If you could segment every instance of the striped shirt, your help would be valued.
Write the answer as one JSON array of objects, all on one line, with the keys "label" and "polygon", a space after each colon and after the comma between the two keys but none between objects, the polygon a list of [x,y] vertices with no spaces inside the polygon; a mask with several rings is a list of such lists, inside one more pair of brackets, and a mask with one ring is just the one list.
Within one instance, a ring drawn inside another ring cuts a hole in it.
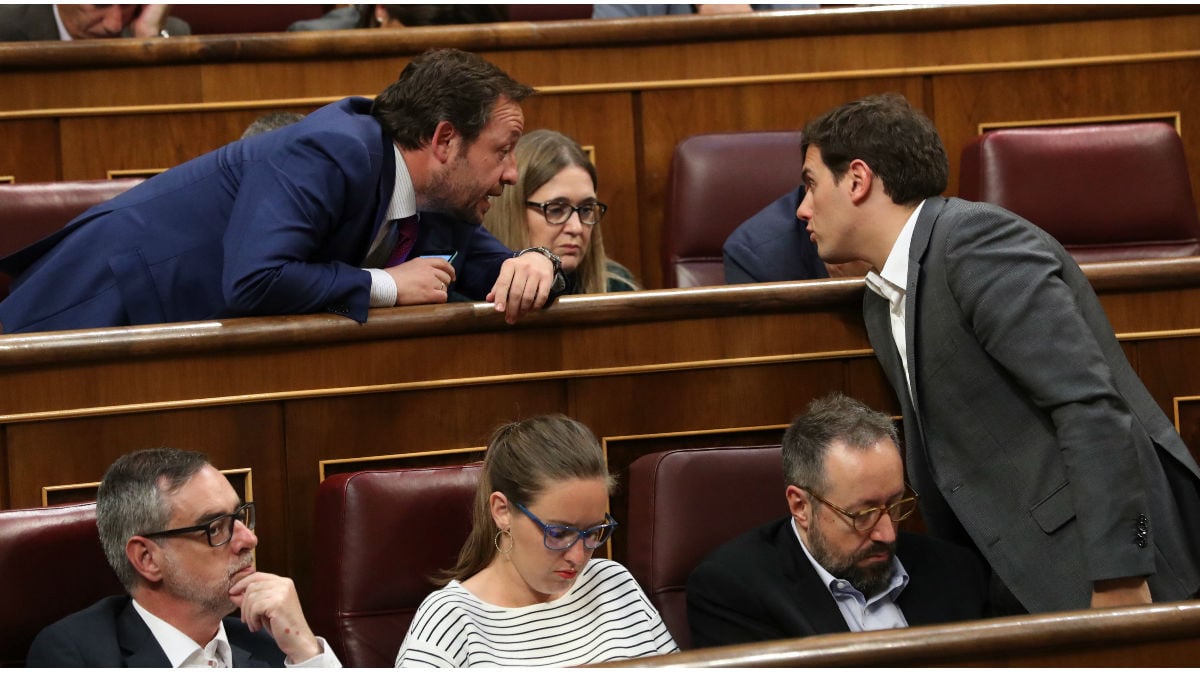
[{"label": "striped shirt", "polygon": [[499,607],[482,601],[455,581],[429,595],[419,606],[396,660],[396,667],[438,667],[571,666],[671,653],[679,650],[658,613],[628,571],[618,563],[604,559],[591,559],[570,589],[554,601],[516,608]]}]

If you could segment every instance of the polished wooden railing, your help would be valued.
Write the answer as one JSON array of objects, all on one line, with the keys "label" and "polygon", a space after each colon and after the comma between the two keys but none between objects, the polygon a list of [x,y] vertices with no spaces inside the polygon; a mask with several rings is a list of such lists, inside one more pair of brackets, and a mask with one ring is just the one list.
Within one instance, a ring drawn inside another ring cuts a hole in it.
[{"label": "polished wooden railing", "polygon": [[1073,667],[1077,668],[1150,667],[1194,668],[1200,665],[1200,601],[1134,607],[1032,615],[860,633],[843,633],[788,640],[693,650],[671,655],[605,664],[610,667],[787,667]]},{"label": "polished wooden railing", "polygon": [[[172,445],[206,451],[220,469],[236,470],[259,505],[260,562],[267,570],[292,574],[306,583],[315,490],[322,476],[363,468],[454,463],[474,459],[496,425],[515,418],[556,411],[579,418],[602,438],[613,471],[619,474],[638,456],[661,449],[778,442],[779,431],[812,397],[838,389],[884,411],[899,411],[866,338],[861,319],[861,278],[568,297],[512,327],[486,303],[377,310],[364,325],[333,315],[291,316],[0,336],[0,508],[21,508],[90,498],[105,469],[118,455],[143,446]],[[1174,418],[1192,448],[1200,447],[1200,258],[1090,265],[1086,267],[1128,355],[1158,403]],[[626,511],[620,490],[611,505],[619,521]],[[613,554],[620,560],[626,544],[617,536]]]}]

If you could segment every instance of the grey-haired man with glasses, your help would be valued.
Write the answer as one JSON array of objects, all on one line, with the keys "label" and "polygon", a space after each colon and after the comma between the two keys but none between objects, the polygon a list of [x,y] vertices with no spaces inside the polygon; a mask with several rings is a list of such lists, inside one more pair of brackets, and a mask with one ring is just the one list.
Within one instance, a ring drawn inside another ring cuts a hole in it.
[{"label": "grey-haired man with glasses", "polygon": [[[141,450],[120,457],[107,471],[98,490],[97,523],[105,556],[130,595],[109,597],[42,630],[32,645],[26,662],[29,667],[341,667],[325,640],[313,635],[303,614],[292,580],[255,570],[254,503],[243,503],[227,479],[201,453],[167,448]],[[240,618],[227,616],[240,609]]]},{"label": "grey-haired man with glasses", "polygon": [[896,429],[890,417],[837,392],[813,401],[785,432],[782,447],[786,502],[791,515],[753,529],[716,550],[692,572],[686,590],[692,642],[697,647],[742,643],[837,632],[875,630],[980,618],[985,615],[989,576],[976,554],[956,545],[898,529],[898,523],[913,514],[919,497],[905,482]]}]

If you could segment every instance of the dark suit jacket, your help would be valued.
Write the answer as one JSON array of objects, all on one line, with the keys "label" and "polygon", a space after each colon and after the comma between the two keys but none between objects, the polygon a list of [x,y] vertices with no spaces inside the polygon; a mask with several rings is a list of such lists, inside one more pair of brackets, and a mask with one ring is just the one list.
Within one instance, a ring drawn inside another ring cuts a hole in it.
[{"label": "dark suit jacket", "polygon": [[796,217],[796,211],[805,193],[802,185],[763,209],[740,225],[726,240],[723,247],[725,278],[727,284],[786,281],[828,278],[828,272],[805,228],[804,222]]},{"label": "dark suit jacket", "polygon": [[[110,596],[43,629],[33,641],[26,662],[27,667],[128,667],[147,668],[170,667],[166,654],[135,609],[129,596]],[[230,643],[234,667],[283,667],[285,656],[265,630],[253,633],[238,619],[224,618],[224,625]]]},{"label": "dark suit jacket", "polygon": [[[9,333],[198,320],[240,316],[334,312],[365,322],[369,304],[370,274],[359,267],[384,219],[395,183],[396,161],[392,143],[369,112],[370,99],[348,98],[321,108],[295,124],[228,145],[165,172],[80,215],[59,232],[0,261],[0,269],[16,277],[8,297],[0,303],[0,322]],[[480,226],[451,222],[444,216],[425,214],[413,254],[448,248],[459,251],[454,264],[459,275],[451,290],[482,301],[511,252]]]},{"label": "dark suit jacket", "polygon": [[[0,5],[0,41],[26,41],[49,40],[56,41],[60,39],[56,22],[53,14],[52,5]],[[190,35],[190,27],[186,22],[174,17],[168,17],[164,25],[169,35]],[[126,37],[132,36],[128,28],[122,35]]]},{"label": "dark suit jacket", "polygon": [[1092,580],[1149,575],[1152,594],[1159,601],[1188,599],[1200,584],[1198,510],[1185,505],[1197,498],[1197,466],[1171,423],[1132,369],[1090,284],[1070,255],[1049,235],[1018,216],[993,205],[937,197],[927,200],[916,222],[909,257],[906,302],[906,340],[914,394],[911,398],[890,330],[888,302],[868,289],[864,298],[864,316],[871,343],[902,404],[908,476],[920,493],[923,518],[933,534],[952,539],[966,532],[1007,587],[1032,613],[1089,607]]},{"label": "dark suit jacket", "polygon": [[[699,647],[742,643],[849,631],[836,602],[796,539],[789,516],[751,530],[717,549],[692,572],[687,583],[687,607],[693,645]],[[899,532],[897,554],[911,579],[896,601],[910,626],[976,619],[985,616],[988,578],[985,566],[973,551],[914,533]]]}]

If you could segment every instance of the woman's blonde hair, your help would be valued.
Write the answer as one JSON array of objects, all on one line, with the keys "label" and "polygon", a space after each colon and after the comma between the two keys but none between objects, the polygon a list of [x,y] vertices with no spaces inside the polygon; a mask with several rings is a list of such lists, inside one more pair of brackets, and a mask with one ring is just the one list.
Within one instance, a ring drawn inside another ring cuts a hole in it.
[{"label": "woman's blonde hair", "polygon": [[[502,196],[496,199],[483,221],[484,226],[505,245],[514,250],[528,248],[530,244],[526,202],[530,196],[564,169],[573,166],[584,169],[591,177],[594,189],[598,188],[597,171],[586,153],[573,139],[557,131],[542,129],[523,135],[515,147],[518,169],[518,178],[515,185],[504,190]],[[592,227],[589,247],[574,273],[575,280],[574,293],[601,293],[607,290],[606,258],[602,233],[602,222]]]},{"label": "woman's blonde hair", "polygon": [[503,425],[493,435],[488,446],[474,502],[472,529],[461,550],[456,565],[431,578],[439,586],[454,580],[462,581],[473,576],[489,565],[497,553],[495,543],[499,530],[491,515],[490,495],[498,490],[512,503],[529,504],[551,486],[572,479],[604,479],[610,493],[616,481],[608,472],[602,448],[593,433],[581,423],[562,415],[546,415]]}]

